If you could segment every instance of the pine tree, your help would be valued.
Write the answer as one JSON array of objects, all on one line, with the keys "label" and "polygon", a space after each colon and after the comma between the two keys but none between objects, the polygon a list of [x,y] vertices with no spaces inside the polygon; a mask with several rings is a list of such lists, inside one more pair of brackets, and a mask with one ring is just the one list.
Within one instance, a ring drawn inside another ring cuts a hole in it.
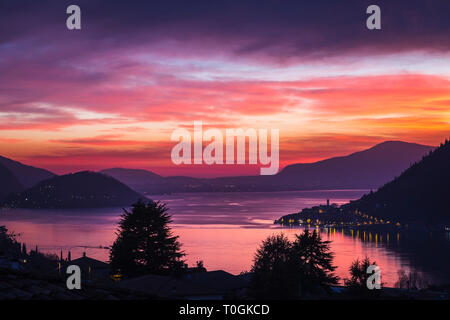
[{"label": "pine tree", "polygon": [[167,211],[166,205],[159,202],[150,201],[146,203],[140,200],[137,203],[133,204],[131,212],[124,209],[124,213],[122,214],[117,233],[117,237],[111,249],[110,256],[111,267],[115,272],[119,272],[126,277],[130,277],[145,274],[175,274],[180,272],[184,267],[184,262],[181,258],[185,255],[180,249],[181,245],[178,241],[178,236],[173,236],[170,228],[171,218]]},{"label": "pine tree", "polygon": [[291,256],[293,260],[293,264],[300,270],[299,275],[300,279],[300,287],[302,291],[314,291],[316,288],[321,287],[327,288],[327,287],[338,284],[338,278],[334,274],[336,267],[332,264],[333,258],[333,254],[330,250],[330,241],[322,241],[319,233],[315,230],[311,233],[307,228],[303,234],[296,235],[296,238],[292,245]]},{"label": "pine tree", "polygon": [[261,246],[256,252],[252,269],[253,275],[251,285],[252,293],[256,298],[269,299],[293,299],[307,293],[314,293],[317,289],[322,288],[326,289],[338,283],[338,279],[333,273],[336,268],[332,263],[334,255],[330,252],[329,241],[322,241],[319,234],[315,231],[312,233],[305,229],[303,234],[297,235],[295,240],[291,243],[283,234],[271,236],[264,240]]},{"label": "pine tree", "polygon": [[298,286],[295,281],[293,271],[289,262],[291,249],[292,245],[286,236],[280,234],[270,236],[265,239],[257,250],[254,258],[254,262],[251,271],[253,275],[251,281],[251,292],[254,297],[260,299],[283,299],[296,298],[298,291]]},{"label": "pine tree", "polygon": [[371,265],[376,265],[376,262],[371,262],[367,256],[365,259],[361,260],[357,259],[353,261],[349,269],[350,274],[350,278],[344,281],[346,287],[353,293],[358,294],[361,298],[367,295],[371,295],[373,296],[378,294],[380,290],[369,290],[367,285],[367,281],[372,274],[366,272]]}]

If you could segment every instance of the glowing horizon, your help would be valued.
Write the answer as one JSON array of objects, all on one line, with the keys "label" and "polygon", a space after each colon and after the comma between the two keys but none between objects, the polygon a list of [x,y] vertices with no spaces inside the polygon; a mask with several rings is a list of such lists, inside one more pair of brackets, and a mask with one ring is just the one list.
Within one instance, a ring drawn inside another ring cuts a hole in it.
[{"label": "glowing horizon", "polygon": [[[139,8],[129,9],[116,4],[100,12],[93,8],[86,32],[72,33],[58,26],[59,22],[47,17],[45,0],[32,19],[37,28],[12,24],[0,40],[0,120],[0,155],[61,174],[82,170],[98,170],[113,167],[146,169],[162,175],[217,176],[255,174],[259,168],[252,166],[210,167],[200,166],[176,166],[171,163],[170,152],[175,143],[170,141],[171,132],[179,127],[192,128],[194,120],[201,120],[208,128],[280,128],[280,168],[292,163],[311,162],[360,151],[387,140],[398,140],[436,146],[449,136],[450,112],[450,42],[448,36],[449,22],[438,27],[428,20],[424,22],[428,27],[414,33],[389,27],[394,18],[386,17],[387,30],[372,36],[365,30],[356,29],[352,22],[345,23],[346,12],[342,12],[336,32],[325,28],[335,17],[309,4],[313,16],[325,24],[316,30],[318,23],[305,17],[304,6],[298,9],[303,18],[286,25],[283,19],[265,19],[278,9],[280,16],[289,18],[290,11],[279,8],[249,8],[248,17],[244,8],[239,7],[242,17],[221,15],[216,25],[210,8],[186,8],[193,19],[179,19],[178,12],[175,17],[140,16]],[[16,21],[25,14],[17,8],[7,20]],[[244,26],[241,32],[236,32],[235,23]],[[405,17],[414,22],[417,17],[413,15]],[[88,12],[90,8],[87,1],[83,5]],[[255,9],[260,15],[250,15]]]}]

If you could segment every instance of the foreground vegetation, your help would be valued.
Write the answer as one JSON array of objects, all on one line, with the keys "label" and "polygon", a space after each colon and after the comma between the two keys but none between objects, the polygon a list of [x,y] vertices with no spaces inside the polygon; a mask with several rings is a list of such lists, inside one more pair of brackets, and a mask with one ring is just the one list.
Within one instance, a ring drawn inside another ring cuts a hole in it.
[{"label": "foreground vegetation", "polygon": [[[239,293],[239,299],[367,299],[422,299],[448,297],[449,288],[433,286],[419,274],[399,271],[399,278],[396,285],[398,289],[386,288],[379,290],[369,290],[367,283],[370,275],[367,271],[368,267],[377,263],[368,258],[355,260],[349,268],[349,279],[339,279],[335,274],[334,255],[330,248],[330,241],[324,241],[316,230],[312,231],[307,229],[290,240],[284,234],[276,234],[264,239],[256,251],[251,271],[241,277],[249,280],[244,291]],[[177,235],[173,235],[170,225],[171,218],[164,203],[137,201],[130,211],[125,210],[119,222],[116,239],[110,251],[110,264],[105,264],[109,269],[110,275],[106,279],[114,286],[113,280],[135,279],[147,275],[178,277],[194,272],[207,272],[200,260],[195,268],[188,268],[183,259],[184,255]],[[0,269],[4,272],[25,272],[32,275],[53,275],[55,279],[64,280],[65,274],[60,269],[70,262],[54,255],[41,254],[37,248],[29,251],[17,241],[17,235],[8,231],[4,226],[0,226]],[[8,266],[1,266],[2,261],[11,262]],[[16,262],[22,268],[14,268]],[[339,284],[343,280],[344,287]]]}]

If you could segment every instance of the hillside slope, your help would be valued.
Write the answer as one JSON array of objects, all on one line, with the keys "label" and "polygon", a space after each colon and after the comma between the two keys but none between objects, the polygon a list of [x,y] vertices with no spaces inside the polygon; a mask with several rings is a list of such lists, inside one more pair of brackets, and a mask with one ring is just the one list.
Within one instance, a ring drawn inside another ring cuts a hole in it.
[{"label": "hillside slope", "polygon": [[29,188],[35,185],[39,182],[50,178],[56,175],[47,170],[31,166],[25,165],[17,161],[11,160],[11,159],[0,156],[0,163],[10,170],[18,180],[24,188]]},{"label": "hillside slope", "polygon": [[7,196],[12,193],[21,191],[23,188],[18,179],[14,176],[12,172],[4,166],[0,164],[0,200],[1,200]]},{"label": "hillside slope", "polygon": [[446,142],[406,170],[397,178],[386,184],[376,192],[364,196],[360,199],[349,204],[343,207],[352,210],[357,209],[366,214],[385,219],[391,219],[391,221],[398,221],[402,224],[409,223],[413,223],[432,225],[450,225],[450,141]]},{"label": "hillside slope", "polygon": [[214,192],[265,191],[305,190],[318,189],[376,189],[400,174],[404,170],[436,147],[398,141],[388,141],[379,144],[369,149],[345,156],[332,158],[312,163],[288,165],[279,174],[272,176],[243,176],[212,178],[196,178],[179,176],[173,177],[163,177],[149,171],[143,170],[115,168],[102,170],[101,172],[109,175],[128,185],[135,190],[144,194],[152,194],[176,192]]},{"label": "hillside slope", "polygon": [[31,208],[85,208],[104,207],[129,206],[143,196],[134,191],[124,184],[111,177],[95,172],[84,171],[81,172],[59,176],[45,180],[35,186],[17,194],[12,195],[6,198],[4,205],[8,207]]},{"label": "hillside slope", "polygon": [[164,178],[150,171],[139,169],[117,168],[111,168],[109,169],[105,169],[100,171],[100,173],[110,176],[120,181],[128,186],[134,190],[143,193],[159,189],[164,180]]},{"label": "hillside slope", "polygon": [[377,188],[393,179],[412,164],[420,159],[429,152],[434,149],[434,147],[398,141],[386,141],[366,150],[354,153],[347,156],[332,158],[317,162],[308,164],[296,164],[285,167],[276,177],[276,182],[280,187],[288,189],[293,188],[298,188],[302,189],[307,188],[321,188],[325,189],[344,188],[362,189],[369,188]]}]

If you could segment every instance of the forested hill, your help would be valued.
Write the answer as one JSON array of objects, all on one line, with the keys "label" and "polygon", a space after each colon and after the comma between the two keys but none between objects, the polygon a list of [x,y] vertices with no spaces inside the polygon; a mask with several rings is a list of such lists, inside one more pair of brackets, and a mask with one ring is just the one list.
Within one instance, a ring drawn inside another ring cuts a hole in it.
[{"label": "forested hill", "polygon": [[447,139],[443,144],[406,170],[398,177],[386,184],[377,191],[364,196],[360,199],[342,207],[352,210],[357,209],[366,214],[383,219],[389,219],[392,221],[397,221],[403,224],[410,223],[414,223],[430,225],[450,225],[450,143]]},{"label": "forested hill", "polygon": [[17,179],[10,170],[1,164],[0,165],[0,200],[2,199],[11,193],[21,191],[23,188],[19,181]]},{"label": "forested hill", "polygon": [[43,208],[85,208],[104,207],[129,206],[142,196],[114,178],[95,172],[84,171],[76,173],[58,176],[45,180],[30,188],[19,193],[13,194],[7,197],[3,205],[7,207],[32,208],[36,209]]},{"label": "forested hill", "polygon": [[24,188],[29,188],[35,185],[41,181],[51,178],[55,176],[55,174],[47,170],[27,165],[11,159],[1,156],[0,157],[0,164],[4,166],[9,170],[10,170]]}]

